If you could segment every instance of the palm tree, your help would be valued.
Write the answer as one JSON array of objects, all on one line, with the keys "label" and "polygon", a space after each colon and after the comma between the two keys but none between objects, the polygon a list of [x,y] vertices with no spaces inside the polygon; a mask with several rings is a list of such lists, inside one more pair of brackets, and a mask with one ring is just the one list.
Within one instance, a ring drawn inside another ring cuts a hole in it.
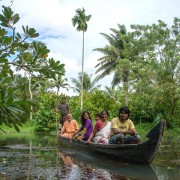
[{"label": "palm tree", "polygon": [[111,87],[105,86],[105,90],[102,91],[107,95],[108,98],[118,99],[118,92],[116,91],[114,86]]},{"label": "palm tree", "polygon": [[83,7],[82,9],[78,8],[76,11],[76,15],[72,18],[72,22],[73,26],[74,26],[78,25],[77,26],[76,30],[78,31],[82,31],[83,33],[83,38],[82,53],[82,74],[81,79],[82,77],[81,82],[81,110],[83,106],[83,83],[84,71],[83,73],[84,69],[84,32],[87,31],[87,22],[90,20],[91,16],[92,15],[87,15],[86,17],[85,10]]},{"label": "palm tree", "polygon": [[[90,75],[84,72],[83,85],[84,89],[82,90],[85,91],[88,93],[93,93],[93,92],[101,87],[101,85],[96,85],[97,81],[97,78],[96,78],[92,80],[92,74],[90,74]],[[72,83],[74,84],[73,91],[79,93],[81,92],[81,84],[82,76],[81,71],[79,74],[78,72],[78,77],[77,79],[73,78],[71,78]]]},{"label": "palm tree", "polygon": [[121,97],[121,89],[117,89],[116,91],[115,86],[110,87],[106,86],[105,85],[105,90],[103,90],[104,94],[109,98],[113,98],[116,103],[117,104],[121,105],[121,102],[120,104],[121,101],[120,102]]},{"label": "palm tree", "polygon": [[50,81],[50,85],[48,85],[52,88],[56,87],[57,89],[57,96],[59,94],[60,88],[65,88],[66,90],[70,90],[68,89],[69,85],[67,82],[67,78],[62,79],[61,77],[63,76],[59,75],[56,75],[54,79]]},{"label": "palm tree", "polygon": [[135,59],[135,57],[132,51],[132,44],[130,41],[130,34],[128,34],[126,29],[124,25],[119,25],[118,23],[119,30],[113,29],[110,30],[115,34],[106,35],[108,34],[101,33],[108,41],[110,43],[103,48],[97,48],[93,50],[98,51],[104,54],[104,56],[98,59],[99,63],[94,67],[98,67],[97,71],[95,72],[97,73],[101,72],[102,73],[98,76],[98,80],[103,78],[108,75],[114,72],[114,76],[112,82],[112,86],[115,86],[122,82],[125,93],[125,104],[128,105],[128,85],[129,81],[130,65],[131,61]]}]

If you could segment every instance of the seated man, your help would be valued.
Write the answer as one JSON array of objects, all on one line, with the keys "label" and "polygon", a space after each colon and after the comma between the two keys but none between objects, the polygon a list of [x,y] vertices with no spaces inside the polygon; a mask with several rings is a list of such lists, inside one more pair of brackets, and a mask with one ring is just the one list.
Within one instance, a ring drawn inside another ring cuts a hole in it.
[{"label": "seated man", "polygon": [[61,135],[69,138],[72,138],[72,135],[79,129],[78,126],[77,121],[72,119],[72,115],[70,114],[68,114],[67,117],[67,121],[65,121],[63,126],[61,130]]},{"label": "seated man", "polygon": [[130,114],[130,111],[128,107],[126,106],[121,108],[120,108],[119,112],[119,116],[117,118],[113,118],[111,124],[111,136],[109,142],[109,144],[136,144],[140,142],[140,136],[138,135],[137,134],[135,127],[133,123],[129,118]]}]

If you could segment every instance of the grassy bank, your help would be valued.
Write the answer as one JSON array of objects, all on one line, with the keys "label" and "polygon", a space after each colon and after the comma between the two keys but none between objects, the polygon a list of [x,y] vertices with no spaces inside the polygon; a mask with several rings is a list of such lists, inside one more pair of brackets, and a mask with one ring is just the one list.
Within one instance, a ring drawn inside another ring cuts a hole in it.
[{"label": "grassy bank", "polygon": [[[142,137],[146,135],[149,131],[149,130],[153,128],[155,126],[151,123],[143,123],[139,124],[136,124],[136,128],[138,132],[138,134]],[[35,127],[33,123],[33,122],[28,121],[28,122],[21,127],[19,127],[20,131],[20,133],[35,133]],[[175,128],[177,129],[165,129],[165,135],[169,136],[174,135],[179,135],[180,133],[180,128]],[[18,134],[14,128],[10,128],[4,125],[0,127],[3,131],[0,130],[0,133],[16,133]],[[56,134],[56,128],[55,126],[54,131],[49,132],[45,132],[47,133]],[[80,125],[79,126],[80,128]]]},{"label": "grassy bank", "polygon": [[[27,121],[29,122],[25,123],[22,127],[19,127],[20,131],[20,133],[34,133],[35,131],[35,127],[33,123],[34,122]],[[0,127],[3,131],[0,130],[0,133],[18,133],[13,127],[11,128],[7,126],[3,125],[1,126]]]}]

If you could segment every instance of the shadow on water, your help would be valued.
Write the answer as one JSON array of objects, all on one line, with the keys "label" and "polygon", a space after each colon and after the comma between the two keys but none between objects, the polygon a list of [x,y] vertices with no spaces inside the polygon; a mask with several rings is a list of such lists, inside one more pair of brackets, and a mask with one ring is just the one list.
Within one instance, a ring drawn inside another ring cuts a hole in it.
[{"label": "shadow on water", "polygon": [[[160,152],[152,165],[153,166],[144,166],[127,164],[123,164],[119,162],[114,161],[101,158],[96,158],[92,156],[83,154],[79,152],[67,151],[66,149],[62,149],[58,150],[57,146],[56,135],[31,135],[27,134],[20,136],[16,137],[12,134],[13,135],[1,136],[0,139],[0,179],[8,180],[15,179],[56,179],[63,179],[72,180],[87,179],[91,180],[102,179],[108,179],[135,180],[172,179],[168,177],[178,177],[177,166],[173,169],[175,171],[170,171],[172,166],[165,166],[165,159],[162,164],[161,161],[166,158],[163,155],[166,151],[161,148],[162,154]],[[163,174],[167,168],[169,167],[169,173]],[[180,159],[179,157],[175,157]]]}]

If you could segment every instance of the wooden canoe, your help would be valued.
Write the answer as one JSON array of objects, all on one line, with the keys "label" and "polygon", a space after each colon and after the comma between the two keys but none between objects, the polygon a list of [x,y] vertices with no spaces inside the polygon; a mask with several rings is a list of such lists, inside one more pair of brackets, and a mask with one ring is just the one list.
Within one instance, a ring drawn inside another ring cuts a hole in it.
[{"label": "wooden canoe", "polygon": [[163,120],[160,122],[152,129],[149,132],[146,136],[148,139],[144,142],[137,144],[116,144],[112,145],[110,144],[106,145],[100,144],[90,143],[88,144],[84,141],[80,141],[73,139],[70,143],[70,139],[62,136],[60,134],[58,137],[59,148],[61,148],[62,147],[72,151],[81,151],[82,153],[86,153],[91,154],[98,157],[101,156],[105,157],[109,159],[113,159],[122,162],[137,164],[150,164],[153,160],[160,146],[162,140],[166,122]]}]

